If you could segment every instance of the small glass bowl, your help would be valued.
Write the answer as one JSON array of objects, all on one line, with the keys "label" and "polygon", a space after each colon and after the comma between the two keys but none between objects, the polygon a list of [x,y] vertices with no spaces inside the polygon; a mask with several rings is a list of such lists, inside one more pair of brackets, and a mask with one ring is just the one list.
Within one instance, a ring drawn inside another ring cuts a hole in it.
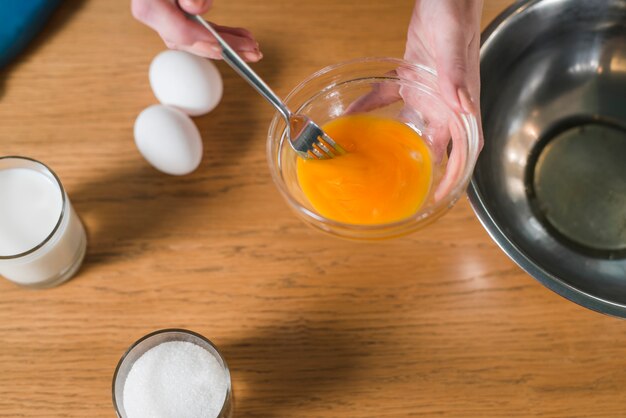
[{"label": "small glass bowl", "polygon": [[232,392],[231,379],[229,369],[223,357],[214,344],[202,335],[188,330],[171,328],[173,329],[166,329],[158,330],[144,336],[131,345],[121,358],[115,370],[113,377],[112,392],[113,404],[118,417],[121,418],[127,418],[124,406],[124,385],[127,377],[135,362],[144,354],[149,350],[163,343],[172,341],[189,342],[199,346],[206,350],[214,356],[222,367],[227,380],[227,391],[223,407],[216,418],[232,418]]},{"label": "small glass bowl", "polygon": [[[429,146],[433,159],[433,182],[425,202],[417,212],[406,218],[392,223],[372,225],[361,225],[338,222],[324,217],[314,209],[299,186],[296,169],[297,155],[288,144],[285,122],[279,113],[274,116],[268,132],[267,155],[271,173],[277,187],[289,205],[302,220],[320,230],[340,237],[364,240],[372,240],[399,237],[415,231],[443,215],[464,193],[470,179],[479,150],[479,133],[476,118],[471,115],[458,113],[445,104],[440,94],[435,71],[427,67],[392,58],[362,58],[327,67],[314,74],[298,85],[285,99],[287,106],[295,112],[307,115],[320,125],[347,113],[364,113],[394,119],[407,125],[419,133]],[[355,111],[355,104],[363,102],[367,95],[379,95],[377,105],[359,105]]]}]

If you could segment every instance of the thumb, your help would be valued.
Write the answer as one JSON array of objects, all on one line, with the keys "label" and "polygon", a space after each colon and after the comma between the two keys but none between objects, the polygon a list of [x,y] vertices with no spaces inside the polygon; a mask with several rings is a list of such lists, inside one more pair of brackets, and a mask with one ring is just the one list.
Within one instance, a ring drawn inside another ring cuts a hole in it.
[{"label": "thumb", "polygon": [[204,14],[209,10],[212,5],[212,0],[179,0],[178,3],[181,9],[190,14]]},{"label": "thumb", "polygon": [[464,113],[476,114],[476,107],[475,100],[472,96],[468,87],[469,69],[469,48],[470,40],[466,39],[465,32],[459,28],[455,28],[451,30],[440,32],[434,41],[434,47],[436,55],[435,59],[441,93],[444,101],[456,111]]}]

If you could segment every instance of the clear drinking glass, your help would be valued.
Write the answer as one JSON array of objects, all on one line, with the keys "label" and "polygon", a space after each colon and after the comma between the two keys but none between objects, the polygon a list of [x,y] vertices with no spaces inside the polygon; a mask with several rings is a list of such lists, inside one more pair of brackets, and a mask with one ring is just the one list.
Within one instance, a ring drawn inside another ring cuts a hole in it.
[{"label": "clear drinking glass", "polygon": [[434,178],[426,201],[418,211],[410,216],[397,222],[375,225],[358,225],[339,222],[325,218],[314,209],[300,188],[297,178],[296,166],[297,156],[286,141],[286,126],[282,117],[277,113],[272,120],[268,134],[267,155],[273,180],[288,204],[302,220],[318,229],[340,237],[367,240],[390,238],[404,235],[415,231],[443,215],[465,193],[479,150],[479,134],[477,122],[474,116],[456,112],[445,104],[440,94],[435,71],[427,67],[392,58],[363,58],[327,67],[309,77],[295,88],[284,100],[292,111],[307,115],[320,125],[345,114],[354,113],[364,113],[394,119],[403,123],[416,131],[425,139],[433,158]]},{"label": "clear drinking glass", "polygon": [[225,360],[215,345],[209,340],[203,336],[195,332],[183,329],[163,329],[148,334],[141,338],[128,348],[125,354],[121,358],[114,373],[112,388],[113,405],[119,418],[128,418],[124,408],[124,385],[127,377],[135,362],[144,354],[149,350],[163,343],[175,341],[192,343],[206,350],[218,361],[227,380],[227,388],[224,403],[219,414],[215,417],[206,417],[209,418],[231,418],[233,409],[232,404],[232,390],[230,372]]},{"label": "clear drinking glass", "polygon": [[[31,219],[22,219],[20,228],[14,228],[9,219],[0,219],[0,232],[4,245],[4,250],[0,252],[0,275],[20,285],[37,288],[52,287],[69,279],[77,272],[81,265],[86,252],[87,239],[84,227],[72,206],[58,176],[43,163],[29,158],[11,156],[0,158],[0,175],[1,187],[13,190],[14,201],[0,201],[0,216],[16,216],[43,213],[54,221],[46,223],[41,220],[42,216]],[[24,242],[26,234],[34,244],[15,253],[11,253],[7,248],[19,248]],[[32,237],[42,237],[38,242],[32,241]],[[32,210],[34,204],[39,212]],[[33,189],[40,192],[33,195]],[[38,188],[33,188],[33,180]]]}]

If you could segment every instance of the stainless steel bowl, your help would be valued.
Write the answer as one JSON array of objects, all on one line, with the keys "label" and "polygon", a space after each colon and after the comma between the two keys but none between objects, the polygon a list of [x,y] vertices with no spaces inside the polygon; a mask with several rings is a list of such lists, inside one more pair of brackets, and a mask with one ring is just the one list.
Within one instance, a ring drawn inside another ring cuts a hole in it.
[{"label": "stainless steel bowl", "polygon": [[626,0],[529,0],[517,2],[497,18],[484,32],[481,50],[482,108],[485,146],[479,158],[469,190],[470,201],[479,218],[494,240],[515,262],[544,285],[578,304],[607,314],[626,317]]}]

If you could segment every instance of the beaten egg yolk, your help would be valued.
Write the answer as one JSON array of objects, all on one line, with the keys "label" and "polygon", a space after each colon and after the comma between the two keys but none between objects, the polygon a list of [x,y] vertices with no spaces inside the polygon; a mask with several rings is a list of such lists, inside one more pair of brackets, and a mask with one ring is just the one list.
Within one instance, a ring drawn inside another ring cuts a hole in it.
[{"label": "beaten egg yolk", "polygon": [[392,119],[368,115],[350,115],[339,117],[325,124],[322,129],[347,151],[347,155],[325,160],[313,160],[297,159],[297,178],[302,191],[311,204],[322,216],[338,222],[361,225],[382,224],[401,220],[416,213],[426,199],[430,189],[433,175],[432,160],[429,149],[421,136],[407,125]]}]

